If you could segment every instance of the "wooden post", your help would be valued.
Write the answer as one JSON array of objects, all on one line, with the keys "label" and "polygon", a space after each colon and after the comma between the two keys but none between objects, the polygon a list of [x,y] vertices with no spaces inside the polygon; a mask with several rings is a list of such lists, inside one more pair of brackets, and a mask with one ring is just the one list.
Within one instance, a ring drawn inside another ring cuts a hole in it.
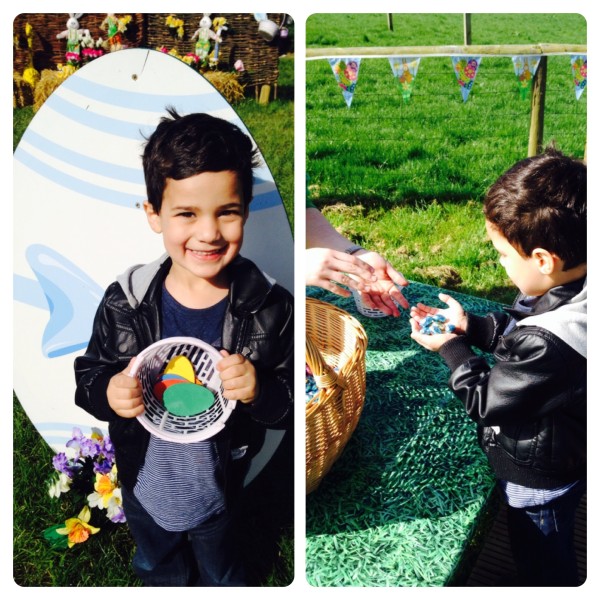
[{"label": "wooden post", "polygon": [[390,13],[388,13],[387,16],[388,29],[391,31],[393,31],[393,15]]},{"label": "wooden post", "polygon": [[464,28],[464,45],[471,45],[471,13],[465,13],[463,18]]},{"label": "wooden post", "polygon": [[540,153],[542,149],[544,122],[544,111],[547,71],[547,56],[542,56],[539,63],[533,83],[531,102],[531,114],[529,138],[528,151],[528,156],[534,156]]},{"label": "wooden post", "polygon": [[268,104],[269,103],[270,93],[271,86],[267,84],[263,84],[261,87],[260,91],[259,104],[264,105]]}]

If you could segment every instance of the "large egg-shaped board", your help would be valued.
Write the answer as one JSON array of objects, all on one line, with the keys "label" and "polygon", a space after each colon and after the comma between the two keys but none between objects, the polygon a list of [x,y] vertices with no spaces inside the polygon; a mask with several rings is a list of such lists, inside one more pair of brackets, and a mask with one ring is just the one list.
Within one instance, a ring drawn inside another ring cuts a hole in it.
[{"label": "large egg-shaped board", "polygon": [[[106,429],[106,423],[100,423],[74,404],[74,358],[85,351],[92,328],[93,317],[105,288],[130,265],[150,262],[165,252],[161,238],[150,230],[143,209],[145,189],[141,159],[144,143],[170,105],[180,113],[203,112],[231,121],[252,137],[234,109],[205,78],[176,57],[149,49],[126,49],[98,58],[76,71],[53,92],[33,118],[14,153],[14,391],[30,419],[47,443],[58,451],[71,436],[73,427]],[[289,222],[271,172],[264,161],[255,172],[253,196],[241,254],[255,261],[261,269],[293,292],[293,240]],[[281,433],[268,430],[265,445],[251,466],[250,479],[259,471],[280,442]]]}]

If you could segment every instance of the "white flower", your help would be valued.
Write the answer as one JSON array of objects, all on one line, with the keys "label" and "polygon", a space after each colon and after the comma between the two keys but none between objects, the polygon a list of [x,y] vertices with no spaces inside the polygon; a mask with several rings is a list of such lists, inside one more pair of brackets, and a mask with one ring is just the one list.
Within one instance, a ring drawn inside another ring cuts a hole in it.
[{"label": "white flower", "polygon": [[58,478],[54,480],[54,482],[50,484],[48,491],[50,497],[54,497],[58,498],[61,494],[69,491],[72,481],[67,475],[63,473],[59,473]]}]

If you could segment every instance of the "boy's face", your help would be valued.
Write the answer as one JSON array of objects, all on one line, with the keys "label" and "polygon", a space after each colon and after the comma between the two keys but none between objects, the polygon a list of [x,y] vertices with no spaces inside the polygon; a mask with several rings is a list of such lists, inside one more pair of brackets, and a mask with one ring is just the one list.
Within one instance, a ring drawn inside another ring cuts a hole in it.
[{"label": "boy's face", "polygon": [[170,275],[184,282],[194,283],[196,277],[216,285],[224,282],[223,269],[234,260],[240,251],[243,239],[243,229],[248,213],[244,207],[241,184],[237,173],[230,171],[204,172],[182,180],[166,179],[160,215],[156,213],[149,203],[144,206],[152,230],[162,234],[165,247],[173,262]]},{"label": "boy's face", "polygon": [[538,261],[534,256],[530,257],[525,257],[519,253],[494,225],[486,220],[486,229],[489,237],[494,247],[499,252],[499,262],[504,268],[507,275],[523,294],[530,296],[540,296],[547,292],[549,288],[547,279],[542,272]]}]

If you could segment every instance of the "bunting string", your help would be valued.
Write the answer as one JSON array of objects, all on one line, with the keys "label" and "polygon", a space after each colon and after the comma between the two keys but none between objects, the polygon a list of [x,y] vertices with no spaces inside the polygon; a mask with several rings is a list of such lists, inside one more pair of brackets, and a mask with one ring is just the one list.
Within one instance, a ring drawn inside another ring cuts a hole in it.
[{"label": "bunting string", "polygon": [[[361,62],[364,57],[355,56],[353,57],[343,57],[327,58],[338,85],[348,108],[350,108],[357,87]],[[412,56],[388,56],[389,61],[393,76],[399,84],[402,99],[405,103],[409,102],[416,83],[417,74],[422,57]],[[482,56],[450,56],[451,61],[463,102],[467,101],[474,86],[476,77],[482,60]],[[530,94],[534,78],[541,60],[541,55],[520,55],[511,57],[518,90],[521,98],[526,99]],[[587,55],[571,55],[571,68],[576,100],[579,100],[587,85]],[[369,58],[384,58],[377,56],[369,56]]]}]

